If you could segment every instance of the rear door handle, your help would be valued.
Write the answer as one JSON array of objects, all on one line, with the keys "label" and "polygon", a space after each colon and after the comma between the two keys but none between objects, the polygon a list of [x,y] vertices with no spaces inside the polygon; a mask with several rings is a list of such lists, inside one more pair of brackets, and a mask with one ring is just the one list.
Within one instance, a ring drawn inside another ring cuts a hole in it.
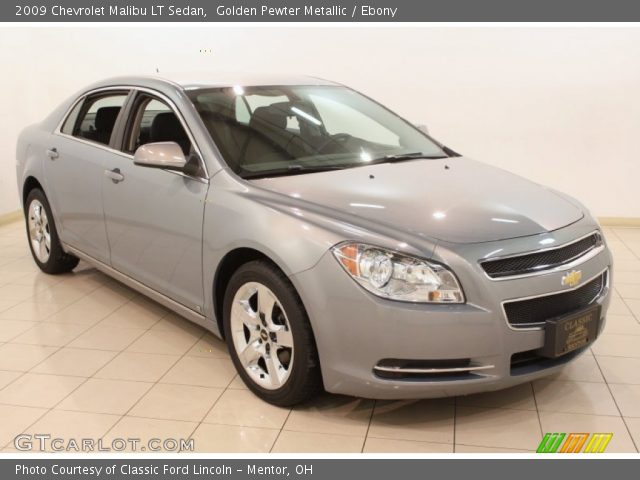
[{"label": "rear door handle", "polygon": [[105,170],[104,172],[105,176],[111,179],[116,184],[124,180],[125,176],[120,173],[120,168],[116,168],[112,170]]},{"label": "rear door handle", "polygon": [[53,147],[46,151],[47,156],[52,160],[54,160],[58,158],[59,156],[59,152],[58,154],[57,148]]}]

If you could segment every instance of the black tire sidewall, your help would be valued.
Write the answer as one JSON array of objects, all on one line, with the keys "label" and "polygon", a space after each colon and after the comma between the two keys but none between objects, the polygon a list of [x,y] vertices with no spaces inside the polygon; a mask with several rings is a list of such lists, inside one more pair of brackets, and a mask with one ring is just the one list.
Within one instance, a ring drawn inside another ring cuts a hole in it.
[{"label": "black tire sidewall", "polygon": [[[308,318],[301,301],[293,286],[281,272],[267,263],[260,261],[254,261],[244,265],[233,275],[227,287],[224,299],[223,312],[224,334],[234,366],[248,388],[261,398],[273,404],[284,406],[292,405],[308,397],[312,390],[318,389],[311,383],[318,382],[317,354],[315,348],[315,343]],[[233,298],[240,287],[249,282],[258,282],[269,288],[278,299],[285,311],[293,337],[294,351],[292,370],[285,384],[280,388],[273,390],[266,389],[255,383],[246,372],[237,355],[231,332],[230,315]]]}]

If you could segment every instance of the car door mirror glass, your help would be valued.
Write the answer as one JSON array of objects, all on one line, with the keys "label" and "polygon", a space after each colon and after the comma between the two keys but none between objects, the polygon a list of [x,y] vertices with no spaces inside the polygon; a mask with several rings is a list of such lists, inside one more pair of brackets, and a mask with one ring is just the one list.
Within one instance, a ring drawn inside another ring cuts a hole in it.
[{"label": "car door mirror glass", "polygon": [[169,169],[174,170],[183,170],[187,162],[181,147],[176,142],[157,142],[155,143],[149,143],[141,146],[135,151],[134,158],[134,164],[145,167]]}]

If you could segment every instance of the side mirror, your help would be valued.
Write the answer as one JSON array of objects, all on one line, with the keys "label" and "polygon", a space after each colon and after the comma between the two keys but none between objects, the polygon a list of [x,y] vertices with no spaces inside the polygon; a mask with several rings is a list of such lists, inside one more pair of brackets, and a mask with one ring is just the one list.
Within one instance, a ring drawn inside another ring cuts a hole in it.
[{"label": "side mirror", "polygon": [[428,135],[429,133],[429,131],[427,125],[423,124],[416,124],[415,127],[422,132]]},{"label": "side mirror", "polygon": [[158,142],[156,143],[151,143],[140,146],[135,152],[134,157],[134,164],[145,167],[178,170],[182,171],[188,163],[181,148],[176,142]]}]

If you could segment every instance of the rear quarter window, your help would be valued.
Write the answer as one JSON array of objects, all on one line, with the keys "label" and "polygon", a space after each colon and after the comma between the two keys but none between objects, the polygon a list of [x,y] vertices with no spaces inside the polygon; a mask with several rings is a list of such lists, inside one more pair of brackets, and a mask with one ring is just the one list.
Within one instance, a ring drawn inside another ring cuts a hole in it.
[{"label": "rear quarter window", "polygon": [[63,124],[60,132],[69,135],[73,135],[74,130],[78,116],[82,107],[83,103],[82,101],[78,101],[69,113]]}]

